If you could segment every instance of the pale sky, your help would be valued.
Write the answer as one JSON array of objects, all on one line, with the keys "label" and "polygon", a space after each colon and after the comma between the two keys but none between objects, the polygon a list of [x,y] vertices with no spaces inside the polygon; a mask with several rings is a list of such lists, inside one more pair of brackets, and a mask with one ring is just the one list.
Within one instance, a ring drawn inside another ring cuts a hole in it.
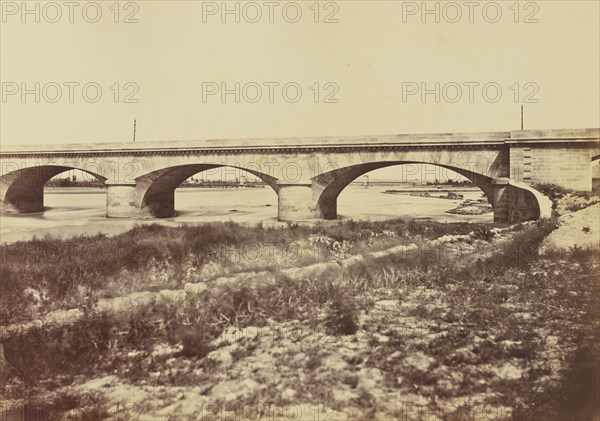
[{"label": "pale sky", "polygon": [[[519,129],[520,107],[527,95],[538,103],[525,103],[525,129],[600,127],[599,86],[600,63],[599,1],[558,1],[520,2],[518,17],[513,2],[479,2],[469,23],[469,9],[459,2],[461,16],[455,24],[457,10],[438,3],[440,23],[435,23],[435,14],[421,16],[421,2],[379,1],[353,1],[321,2],[316,24],[314,1],[275,2],[272,24],[269,20],[269,8],[260,3],[239,3],[240,23],[235,22],[236,15],[225,15],[226,23],[221,21],[220,2],[146,0],[119,4],[117,17],[113,1],[97,2],[103,14],[95,24],[96,3],[79,2],[69,23],[69,9],[58,2],[62,18],[57,18],[57,8],[40,6],[40,23],[35,23],[35,2],[26,3],[34,12],[24,15],[20,2],[2,1],[1,46],[1,144],[41,144],[131,141],[133,120],[137,120],[137,141],[153,141],[227,138],[491,131]],[[240,82],[240,103],[230,93],[223,102],[219,94],[202,97],[211,88],[235,90],[235,82]],[[408,95],[414,87],[434,90],[439,82],[440,102],[436,104],[433,92],[422,99],[419,93]],[[286,101],[281,88],[288,83],[287,99],[294,99],[298,85],[303,92],[296,103]],[[488,83],[487,99],[493,100],[498,86],[503,93],[496,103],[486,100],[481,88]],[[36,92],[36,82],[40,83],[38,104],[34,93],[21,97],[22,87]],[[124,103],[125,96],[137,88],[136,103]],[[324,96],[336,91],[337,103],[324,103]],[[294,19],[298,4],[303,13],[297,24],[285,21]],[[97,85],[103,90],[98,102],[92,103]],[[487,22],[494,19],[498,4],[502,13],[497,23]],[[261,87],[263,97],[253,104],[257,87]],[[251,24],[259,5],[263,18]],[[274,91],[273,103],[269,102],[269,81]],[[122,23],[128,14],[138,23]],[[322,23],[328,15],[338,23]],[[456,101],[457,86],[462,89],[462,97]],[[69,82],[74,95],[72,104],[69,97]],[[473,90],[473,102],[469,102],[469,85]],[[82,86],[89,83],[85,99]],[[319,91],[318,103],[314,102],[314,92]],[[57,100],[57,85],[63,95]],[[434,10],[437,2],[426,3]],[[528,18],[538,23],[523,23]],[[232,10],[237,2],[228,2]]]}]

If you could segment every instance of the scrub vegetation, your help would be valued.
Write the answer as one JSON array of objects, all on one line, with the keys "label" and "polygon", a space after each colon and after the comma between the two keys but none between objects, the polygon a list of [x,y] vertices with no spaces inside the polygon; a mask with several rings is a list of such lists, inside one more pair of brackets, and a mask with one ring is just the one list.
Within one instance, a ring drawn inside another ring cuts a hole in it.
[{"label": "scrub vegetation", "polygon": [[538,253],[541,244],[560,222],[554,219],[510,226],[452,224],[407,220],[287,226],[283,228],[247,227],[231,223],[171,228],[149,224],[113,237],[99,236],[57,240],[50,238],[3,246],[1,296],[2,340],[5,355],[0,388],[4,408],[26,408],[48,419],[133,419],[195,420],[224,419],[222,410],[233,411],[241,419],[288,419],[292,406],[300,418],[342,420],[593,419],[598,414],[599,250],[576,248]]}]

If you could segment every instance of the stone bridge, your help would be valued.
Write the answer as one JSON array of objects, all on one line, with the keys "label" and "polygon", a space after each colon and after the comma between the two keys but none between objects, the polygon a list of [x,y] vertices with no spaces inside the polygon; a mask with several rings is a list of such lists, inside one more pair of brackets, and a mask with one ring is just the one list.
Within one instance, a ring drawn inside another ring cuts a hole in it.
[{"label": "stone bridge", "polygon": [[225,167],[246,171],[261,179],[278,194],[278,219],[285,221],[337,218],[337,197],[349,183],[369,171],[393,165],[432,164],[461,174],[479,187],[493,206],[495,221],[515,222],[549,216],[550,210],[549,200],[532,187],[536,183],[551,183],[573,190],[592,190],[592,163],[600,158],[600,129],[560,129],[478,133],[394,135],[187,141],[53,145],[7,146],[1,148],[0,200],[3,212],[39,212],[44,210],[44,184],[54,176],[71,169],[82,170],[103,181],[107,187],[106,217],[136,218],[141,217],[169,217],[175,214],[174,191],[183,181],[199,172]]}]

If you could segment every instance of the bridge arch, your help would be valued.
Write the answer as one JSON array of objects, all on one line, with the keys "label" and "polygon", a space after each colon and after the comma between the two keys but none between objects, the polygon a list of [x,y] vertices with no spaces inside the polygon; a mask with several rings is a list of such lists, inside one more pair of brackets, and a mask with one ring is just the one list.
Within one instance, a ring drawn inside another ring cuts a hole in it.
[{"label": "bridge arch", "polygon": [[[277,180],[273,177],[252,169],[230,165],[210,163],[198,163],[173,166],[164,168],[142,175],[135,179],[135,185],[127,191],[127,186],[114,186],[121,191],[130,195],[129,201],[136,209],[133,211],[143,217],[163,218],[175,216],[175,190],[187,179],[196,174],[215,168],[228,167],[252,174],[263,181],[277,192],[278,190]],[[117,213],[111,214],[111,206],[115,205],[122,209],[122,200],[116,200],[109,187],[108,211],[108,216],[122,216]]]},{"label": "bridge arch", "polygon": [[105,177],[89,170],[75,167],[59,165],[39,165],[15,170],[0,177],[0,190],[1,210],[7,212],[30,213],[44,211],[44,185],[52,178],[61,173],[71,170],[78,170],[87,173],[103,182],[107,179]]},{"label": "bridge arch", "polygon": [[355,165],[331,171],[318,176],[314,180],[319,192],[317,202],[317,209],[322,218],[327,219],[337,219],[337,199],[340,194],[350,183],[366,173],[379,169],[392,166],[410,164],[424,164],[435,165],[455,172],[463,176],[471,181],[481,189],[491,203],[493,199],[493,188],[492,186],[493,178],[478,174],[474,172],[452,166],[412,161],[393,161],[389,162],[378,162]]},{"label": "bridge arch", "polygon": [[416,161],[382,161],[353,165],[333,170],[319,175],[313,178],[313,193],[315,214],[318,218],[337,219],[337,200],[342,191],[353,181],[365,174],[374,170],[397,165],[412,164],[427,164],[441,167],[456,172],[471,181],[483,192],[493,207],[495,222],[537,219],[543,216],[549,216],[546,204],[541,204],[538,196],[531,188],[517,185],[506,178],[496,178],[465,169],[449,165],[430,162]]}]

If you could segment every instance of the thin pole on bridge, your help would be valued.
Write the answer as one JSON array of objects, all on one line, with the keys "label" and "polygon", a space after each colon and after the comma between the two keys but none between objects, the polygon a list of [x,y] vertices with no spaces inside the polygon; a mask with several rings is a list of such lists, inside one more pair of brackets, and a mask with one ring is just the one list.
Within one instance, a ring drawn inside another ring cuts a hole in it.
[{"label": "thin pole on bridge", "polygon": [[133,142],[135,142],[136,132],[136,119],[134,119],[133,132]]},{"label": "thin pole on bridge", "polygon": [[521,129],[522,131],[524,126],[523,121],[523,105],[521,105]]}]

